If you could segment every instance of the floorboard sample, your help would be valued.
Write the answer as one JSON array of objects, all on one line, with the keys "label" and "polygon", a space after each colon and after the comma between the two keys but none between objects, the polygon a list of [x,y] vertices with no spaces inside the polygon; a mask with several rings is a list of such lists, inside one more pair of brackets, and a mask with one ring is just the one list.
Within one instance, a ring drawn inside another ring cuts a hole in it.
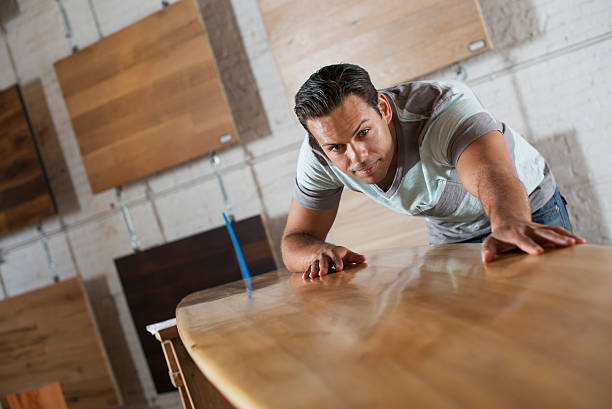
[{"label": "floorboard sample", "polygon": [[298,0],[258,0],[260,9],[276,61],[282,76],[290,100],[310,74],[325,65],[346,62],[357,64],[368,70],[376,88],[387,87],[425,74],[489,49],[491,45],[477,0],[395,0],[380,2],[364,0],[314,0],[306,2]]},{"label": "floorboard sample", "polygon": [[[427,230],[424,218],[397,213],[376,202],[362,193],[344,189],[335,221],[328,234],[328,240],[336,245],[343,246],[367,256],[369,252],[380,249],[397,248],[407,248],[429,244]],[[364,220],[377,221],[374,223],[363,223]]]},{"label": "floorboard sample", "polygon": [[22,100],[20,90],[17,85],[0,92],[0,235],[39,221],[46,217],[56,213],[56,209],[52,195],[36,144]]},{"label": "floorboard sample", "polygon": [[56,63],[55,68],[71,118],[91,187],[94,193],[135,180],[183,162],[237,141],[237,133],[201,16],[194,0],[182,0]]},{"label": "floorboard sample", "polygon": [[0,391],[7,392],[14,391],[51,381],[59,381],[69,409],[98,409],[119,407],[122,403],[118,388],[98,331],[97,326],[81,278],[77,277],[54,284],[17,296],[0,301]]},{"label": "floorboard sample", "polygon": [[[121,280],[127,301],[158,392],[166,392],[174,389],[169,380],[165,359],[157,341],[146,330],[146,325],[166,320],[175,317],[175,308],[182,298],[195,291],[216,286],[241,279],[240,269],[226,228],[223,226],[173,242],[117,259],[115,264]],[[251,276],[277,269],[260,215],[233,223],[233,226]]]},{"label": "floorboard sample", "polygon": [[63,396],[59,382],[54,382],[49,384],[8,395],[7,399],[10,409],[67,409],[67,406]]}]

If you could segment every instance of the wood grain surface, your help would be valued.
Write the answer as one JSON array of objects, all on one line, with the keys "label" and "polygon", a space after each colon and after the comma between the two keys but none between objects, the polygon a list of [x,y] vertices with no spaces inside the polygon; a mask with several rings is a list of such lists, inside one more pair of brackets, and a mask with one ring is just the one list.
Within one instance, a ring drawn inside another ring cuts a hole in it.
[{"label": "wood grain surface", "polygon": [[[369,198],[362,193],[353,191],[347,188],[343,191],[337,215],[328,235],[328,241],[340,246],[344,246],[356,252],[366,252],[374,250],[393,248],[406,248],[427,245],[428,241],[427,230],[424,217],[412,217],[392,211]],[[374,223],[363,221],[376,221]]]},{"label": "wood grain surface", "polygon": [[[176,306],[182,298],[195,291],[216,286],[237,280],[243,285],[239,267],[226,227],[222,226],[211,230],[127,256],[116,259],[115,263],[138,335],[145,354],[158,393],[174,390],[168,377],[165,359],[158,343],[146,329],[146,325],[174,318]],[[260,215],[234,222],[233,226],[251,276],[277,269]]]},{"label": "wood grain surface", "polygon": [[[194,0],[182,0],[54,64],[66,102],[91,186],[94,193],[135,180],[183,162],[237,141],[237,134],[204,25]],[[230,134],[232,139],[222,144],[220,137]]]},{"label": "wood grain surface", "polygon": [[[376,88],[387,87],[433,71],[489,49],[491,45],[478,4],[476,0],[418,0],[414,1],[394,0],[390,1],[346,0],[314,0],[306,2],[298,0],[258,0],[261,12],[275,58],[291,102],[302,83],[319,68],[325,65],[346,62],[357,64],[368,70]],[[474,52],[469,51],[469,44],[482,39],[487,46]]]},{"label": "wood grain surface", "polygon": [[36,144],[22,100],[19,87],[14,86],[0,92],[0,235],[13,231],[39,221],[57,212]]},{"label": "wood grain surface", "polygon": [[53,381],[59,381],[69,409],[98,409],[119,407],[123,403],[103,345],[81,278],[77,277],[54,284],[17,296],[0,301],[0,391],[5,393],[15,391]]},{"label": "wood grain surface", "polygon": [[32,388],[31,389],[8,395],[7,400],[9,405],[9,409],[68,409],[62,393],[61,387],[59,382],[54,382],[43,386]]},{"label": "wood grain surface", "polygon": [[612,408],[612,348],[612,248],[586,245],[548,251],[537,257],[513,252],[486,266],[481,265],[478,243],[377,251],[368,254],[368,264],[312,280],[281,270],[255,277],[252,301],[236,283],[186,296],[177,308],[177,327],[187,350],[204,374],[237,408],[534,408]]}]

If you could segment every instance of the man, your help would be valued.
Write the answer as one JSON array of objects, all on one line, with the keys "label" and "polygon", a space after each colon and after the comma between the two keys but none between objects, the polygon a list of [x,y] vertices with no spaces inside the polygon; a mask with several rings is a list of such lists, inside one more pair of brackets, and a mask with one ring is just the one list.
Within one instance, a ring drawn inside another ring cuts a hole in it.
[{"label": "man", "polygon": [[556,187],[556,182],[543,157],[516,132],[494,118],[463,83],[457,81],[439,82],[409,82],[377,92],[365,70],[351,63],[322,67],[302,85],[295,98],[295,113],[308,133],[300,150],[295,189],[282,242],[283,259],[288,269],[312,278],[343,269],[345,264],[365,262],[364,256],[325,241],[336,215],[343,187],[359,191],[388,208],[404,214],[425,217],[430,244],[469,242],[482,242],[482,261],[488,264],[496,255],[516,247],[532,255],[541,254],[545,246],[569,246],[586,241],[573,234],[563,199]]}]

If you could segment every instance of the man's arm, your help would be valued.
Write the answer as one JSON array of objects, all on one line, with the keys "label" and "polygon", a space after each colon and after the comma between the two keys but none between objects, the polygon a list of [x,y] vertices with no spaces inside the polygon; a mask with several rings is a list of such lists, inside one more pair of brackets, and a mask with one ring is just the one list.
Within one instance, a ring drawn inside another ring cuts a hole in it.
[{"label": "man's arm", "polygon": [[365,257],[340,246],[336,246],[330,243],[326,243],[325,239],[335,219],[338,207],[322,210],[314,210],[304,207],[292,199],[286,227],[282,239],[281,246],[283,261],[289,271],[303,273],[304,278],[313,278],[317,276],[327,274],[332,266],[338,271],[343,270],[345,263],[360,263],[365,261]]},{"label": "man's arm", "polygon": [[492,234],[482,244],[482,258],[484,263],[491,261],[496,255],[515,247],[534,255],[543,253],[542,245],[552,245],[562,247],[585,242],[585,240],[572,234],[560,226],[549,226],[531,222],[530,204],[524,186],[515,175],[514,166],[509,156],[503,135],[498,131],[492,131],[480,137],[467,147],[459,158],[456,168],[463,185],[467,191],[479,199],[485,212],[491,223]]}]

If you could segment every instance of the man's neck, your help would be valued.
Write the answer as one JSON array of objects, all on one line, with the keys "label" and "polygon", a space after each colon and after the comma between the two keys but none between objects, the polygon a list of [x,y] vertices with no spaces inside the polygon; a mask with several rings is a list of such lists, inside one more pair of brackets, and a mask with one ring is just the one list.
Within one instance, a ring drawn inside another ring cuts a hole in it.
[{"label": "man's neck", "polygon": [[381,182],[377,183],[377,186],[382,190],[386,192],[391,186],[394,180],[397,169],[398,147],[398,142],[393,120],[389,124],[389,128],[391,136],[394,142],[394,152],[393,157],[390,164],[385,177]]}]

